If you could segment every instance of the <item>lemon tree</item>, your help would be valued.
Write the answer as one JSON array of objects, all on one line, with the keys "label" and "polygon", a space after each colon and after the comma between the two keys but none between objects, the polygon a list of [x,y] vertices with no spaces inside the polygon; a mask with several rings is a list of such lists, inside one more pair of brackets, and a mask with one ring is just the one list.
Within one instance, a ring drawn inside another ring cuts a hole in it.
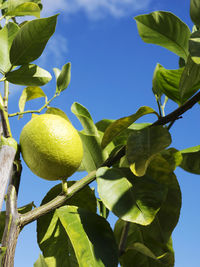
[{"label": "lemon tree", "polygon": [[[149,14],[136,16],[135,19],[140,37],[146,42],[162,46],[178,56],[180,65],[178,69],[167,69],[158,63],[153,74],[153,93],[158,106],[158,111],[143,105],[137,110],[133,109],[133,114],[114,120],[104,119],[95,123],[86,107],[76,102],[72,105],[71,110],[83,127],[79,132],[74,128],[66,113],[58,107],[52,106],[52,101],[60,96],[65,97],[63,92],[69,85],[71,77],[71,63],[67,62],[61,69],[54,68],[54,93],[50,98],[41,87],[49,83],[52,78],[51,73],[32,62],[41,56],[48,41],[54,33],[58,15],[40,19],[41,0],[0,0],[1,20],[5,20],[0,29],[0,82],[4,84],[4,94],[0,94],[1,135],[0,150],[0,267],[14,267],[14,255],[18,237],[22,229],[31,222],[37,221],[37,241],[42,253],[33,265],[37,267],[46,266],[116,267],[120,265],[124,267],[173,267],[175,261],[172,239],[172,233],[179,220],[181,205],[181,190],[174,171],[178,167],[195,174],[200,174],[200,145],[180,151],[171,146],[172,139],[171,128],[182,115],[200,101],[200,67],[199,22],[200,6],[197,0],[190,0],[190,16],[195,25],[192,33],[187,25],[171,12],[157,11]],[[32,202],[21,207],[16,207],[21,176],[24,180],[21,162],[21,156],[36,178],[45,178],[45,184],[57,179],[62,181],[51,188],[36,209]],[[9,84],[25,86],[19,100],[19,110],[11,114],[8,110]],[[28,114],[32,117],[21,130],[19,145],[13,138],[9,119],[14,116],[22,120]],[[44,104],[37,110],[27,110],[26,102],[43,97]],[[168,98],[180,106],[165,117],[165,108]],[[153,115],[154,123],[137,123],[138,119],[142,120],[144,115]],[[108,214],[112,213],[118,218],[113,228],[109,225]],[[19,24],[16,18],[29,15],[36,18]],[[84,177],[75,182],[72,175],[77,171],[82,172]],[[1,211],[4,200],[6,200],[6,211]],[[95,180],[97,192],[90,186]]]}]

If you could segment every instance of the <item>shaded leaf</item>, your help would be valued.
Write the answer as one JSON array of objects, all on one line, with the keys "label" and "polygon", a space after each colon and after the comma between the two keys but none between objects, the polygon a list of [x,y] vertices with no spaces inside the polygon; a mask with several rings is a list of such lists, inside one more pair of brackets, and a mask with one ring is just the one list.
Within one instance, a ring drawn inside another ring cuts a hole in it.
[{"label": "shaded leaf", "polygon": [[20,30],[18,32],[12,44],[10,52],[10,60],[12,65],[21,65],[26,64],[35,60],[41,55],[49,39],[52,35],[54,33],[57,19],[57,15],[51,17],[33,20],[28,22],[22,26]]},{"label": "shaded leaf", "polygon": [[34,267],[48,267],[47,263],[46,263],[44,258],[40,253],[38,260],[34,263]]},{"label": "shaded leaf", "polygon": [[117,136],[124,130],[126,129],[138,119],[143,116],[149,114],[157,114],[152,108],[144,106],[145,107],[140,107],[136,113],[130,116],[121,118],[115,121],[106,128],[102,141],[101,146],[102,144],[102,148],[104,148]]},{"label": "shaded leaf", "polygon": [[200,87],[200,65],[194,63],[194,62],[189,55],[189,57],[183,72],[181,76],[179,87],[181,97],[183,102],[191,97]]},{"label": "shaded leaf", "polygon": [[[60,73],[57,69],[55,70],[54,68],[54,72],[56,76],[59,75],[58,76],[57,79],[57,86],[56,93],[60,93],[61,92],[67,88],[70,82],[71,78],[71,63],[69,63],[65,64],[62,68],[62,69]],[[58,75],[58,73],[60,74]]]},{"label": "shaded leaf", "polygon": [[19,29],[19,28],[15,23],[9,22],[7,25],[6,24],[2,30],[0,30],[0,69],[2,73],[8,71],[11,66],[9,55],[9,52],[12,42],[16,35]]},{"label": "shaded leaf", "polygon": [[51,114],[58,115],[70,122],[69,118],[68,117],[65,112],[58,108],[52,107],[47,107],[47,109],[45,113],[47,114]]},{"label": "shaded leaf", "polygon": [[74,103],[71,108],[71,111],[74,113],[81,123],[84,129],[80,132],[79,133],[80,136],[82,141],[84,153],[83,158],[80,169],[82,170],[86,170],[88,172],[95,170],[103,163],[107,156],[106,152],[102,151],[100,143],[101,139],[97,129],[94,123],[90,114],[87,109],[78,103]]},{"label": "shaded leaf", "polygon": [[189,40],[189,49],[190,55],[192,59],[196,64],[200,64],[200,51],[199,53],[200,49],[200,30],[193,32]]},{"label": "shaded leaf", "polygon": [[[37,238],[39,246],[42,251],[46,261],[50,267],[65,266],[73,267],[78,266],[76,258],[70,241],[62,225],[61,224],[55,211],[53,211],[41,217],[37,221]],[[95,213],[96,211],[96,199],[93,191],[87,186],[85,188],[77,193],[71,198],[62,205],[74,205],[78,206]],[[46,204],[57,196],[62,192],[62,185],[58,184],[50,190],[42,201],[41,205]],[[67,182],[68,187],[75,183],[70,181],[71,182]]]},{"label": "shaded leaf", "polygon": [[8,9],[8,12],[6,12],[6,16],[34,16],[38,18],[40,17],[40,7],[35,3],[30,2],[26,1],[28,2],[21,4],[17,6],[12,9]]},{"label": "shaded leaf", "polygon": [[134,222],[139,224],[146,225],[150,224],[153,220],[160,207],[166,196],[166,187],[152,179],[148,176],[143,177],[143,179],[140,179],[134,176],[129,169],[121,169],[114,168],[110,169],[105,167],[98,169],[97,174],[98,193],[105,206],[110,210],[117,216],[126,221]]},{"label": "shaded leaf", "polygon": [[113,233],[111,228],[107,221],[102,217],[95,214],[74,206],[65,206],[56,210],[60,220],[65,230],[69,237],[74,249],[77,259],[79,266],[118,266],[118,252],[117,247]]},{"label": "shaded leaf", "polygon": [[200,1],[198,0],[190,0],[190,15],[191,19],[195,25],[198,25],[196,26],[200,27]]},{"label": "shaded leaf", "polygon": [[170,168],[172,172],[173,171],[177,168],[176,167],[180,165],[183,159],[181,152],[174,148],[169,148],[169,149],[161,151],[161,154],[164,159],[169,163],[169,170]]},{"label": "shaded leaf", "polygon": [[[164,242],[160,233],[160,228],[158,220],[154,220],[152,224],[145,226],[139,225],[134,223],[130,223],[129,230],[126,243],[125,252],[120,258],[120,262],[123,267],[166,267],[166,266],[170,267],[174,266],[174,255],[171,238],[166,242]],[[119,219],[115,225],[114,234],[119,245],[124,226],[127,223]]]},{"label": "shaded leaf", "polygon": [[188,42],[190,35],[190,31],[187,25],[176,16],[172,13],[163,11],[156,11],[146,15],[140,15],[135,17],[139,33],[143,41],[147,43],[152,43],[163,47],[171,51],[184,59],[187,59],[188,53]]},{"label": "shaded leaf", "polygon": [[19,100],[19,108],[20,112],[23,112],[25,107],[26,102],[30,100],[42,97],[45,97],[46,96],[42,89],[39,87],[26,87],[22,92],[22,93]]},{"label": "shaded leaf", "polygon": [[50,73],[47,71],[34,64],[29,64],[21,66],[19,69],[11,72],[8,72],[5,76],[7,81],[8,81],[11,83],[19,85],[32,86],[40,86],[44,85],[49,82],[52,78]]},{"label": "shaded leaf", "polygon": [[101,199],[97,199],[97,205],[99,212],[100,215],[106,219],[107,219],[107,218],[109,214],[109,210],[106,208]]},{"label": "shaded leaf", "polygon": [[155,155],[159,152],[163,150],[170,145],[171,141],[171,137],[169,131],[165,128],[161,126],[157,126],[155,127],[148,127],[141,130],[135,131],[133,131],[131,135],[129,137],[127,143],[127,149],[126,154],[128,162],[129,162],[131,171],[137,176],[143,176],[146,172],[146,170],[149,164]]},{"label": "shaded leaf", "polygon": [[152,89],[155,95],[156,94],[159,98],[163,94],[167,95],[166,96],[174,101],[180,105],[181,103],[181,98],[179,89],[179,85],[182,73],[183,73],[184,69],[184,68],[177,69],[171,70],[165,69],[162,65],[158,64],[157,64],[154,72],[153,83],[153,89]]},{"label": "shaded leaf", "polygon": [[188,148],[180,151],[182,155],[183,159],[180,165],[180,167],[184,169],[184,170],[194,174],[200,174],[200,146],[196,146],[194,147]]}]

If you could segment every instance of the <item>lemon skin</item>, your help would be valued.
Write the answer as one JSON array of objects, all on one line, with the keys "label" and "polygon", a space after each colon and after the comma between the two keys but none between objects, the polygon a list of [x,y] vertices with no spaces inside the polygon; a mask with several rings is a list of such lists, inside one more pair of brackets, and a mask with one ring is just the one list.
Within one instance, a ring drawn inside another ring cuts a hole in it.
[{"label": "lemon skin", "polygon": [[81,163],[83,156],[83,149],[81,140],[79,135],[77,131],[70,122],[60,116],[51,114],[43,114],[33,118],[26,124],[22,130],[20,137],[20,144],[21,148],[22,156],[25,162],[32,172],[38,176],[47,180],[65,180],[75,172],[79,167]]}]

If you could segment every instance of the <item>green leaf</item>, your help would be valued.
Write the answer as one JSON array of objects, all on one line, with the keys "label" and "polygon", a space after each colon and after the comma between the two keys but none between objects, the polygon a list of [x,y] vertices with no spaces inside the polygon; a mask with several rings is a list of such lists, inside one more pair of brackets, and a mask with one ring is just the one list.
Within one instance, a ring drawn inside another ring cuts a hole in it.
[{"label": "green leaf", "polygon": [[60,220],[66,232],[69,237],[74,249],[77,259],[79,266],[107,266],[118,267],[118,251],[113,233],[111,228],[107,221],[102,217],[95,214],[74,206],[65,206],[56,210]]},{"label": "green leaf", "polygon": [[200,47],[200,30],[193,32],[192,34],[189,41],[189,49],[190,55],[192,59],[196,64],[200,64],[200,51],[199,53]]},{"label": "green leaf", "polygon": [[180,214],[181,204],[181,192],[179,184],[177,179],[173,172],[173,166],[171,166],[171,161],[164,157],[162,153],[156,155],[150,164],[147,171],[147,175],[154,178],[158,182],[167,187],[168,191],[167,190],[167,195],[159,211],[156,216],[158,220],[162,230],[162,239],[166,242],[168,241],[172,233],[178,222]]},{"label": "green leaf", "polygon": [[195,25],[198,25],[196,26],[200,27],[200,1],[198,0],[190,0],[190,15],[191,19]]},{"label": "green leaf", "polygon": [[114,168],[110,169],[106,167],[98,169],[97,174],[98,193],[105,206],[110,210],[117,216],[122,219],[126,221],[134,222],[143,225],[147,225],[151,223],[154,219],[156,214],[159,210],[166,196],[166,187],[157,182],[148,176],[143,177],[143,179],[140,179],[134,176],[129,169],[121,169]]},{"label": "green leaf", "polygon": [[107,156],[107,155],[101,148],[101,144],[100,146],[101,139],[97,129],[94,123],[90,114],[87,109],[78,103],[74,103],[71,108],[71,111],[74,113],[81,123],[84,129],[80,132],[79,133],[80,136],[83,144],[84,153],[83,158],[81,165],[81,170],[85,170],[88,172],[95,170],[103,163]]},{"label": "green leaf", "polygon": [[[78,266],[73,250],[71,243],[63,227],[58,219],[58,215],[53,211],[41,217],[37,221],[37,237],[39,246],[43,253],[45,260],[50,267],[65,266],[74,267]],[[67,200],[63,205],[73,205],[81,207],[92,212],[96,213],[96,199],[93,191],[87,185],[85,188],[77,193],[71,198]],[[42,201],[41,205],[45,204],[52,200],[59,195],[62,191],[62,185],[58,184],[50,190]],[[67,183],[69,187],[75,183],[71,181]]]},{"label": "green leaf", "polygon": [[[3,233],[5,226],[6,213],[7,212],[3,211],[1,212],[0,213],[0,242],[1,242],[3,234]],[[33,206],[33,202],[30,203],[22,207],[18,208],[18,212],[22,214],[26,213],[27,212],[32,210]]]},{"label": "green leaf", "polygon": [[60,93],[61,92],[67,88],[70,82],[71,78],[71,63],[68,63],[63,66],[61,71],[59,75],[58,74],[58,73],[57,69],[55,70],[54,71],[55,75],[57,76],[58,75],[57,79],[57,84],[56,93]]},{"label": "green leaf", "polygon": [[52,114],[60,116],[70,122],[69,118],[68,117],[65,112],[58,108],[52,107],[47,107],[47,109],[45,113],[48,114]]},{"label": "green leaf", "polygon": [[29,64],[21,66],[19,69],[11,72],[8,72],[5,76],[6,80],[11,83],[19,85],[32,86],[42,86],[46,84],[52,79],[51,74],[47,71],[34,64]]},{"label": "green leaf", "polygon": [[182,154],[183,159],[180,165],[180,167],[184,169],[184,170],[194,174],[200,174],[200,146],[194,146],[196,147],[191,147],[180,151]]},{"label": "green leaf", "polygon": [[2,266],[2,260],[6,252],[7,248],[5,247],[0,247],[0,266]]},{"label": "green leaf", "polygon": [[47,263],[46,263],[44,258],[40,253],[38,260],[34,263],[34,267],[48,267]]},{"label": "green leaf", "polygon": [[121,118],[115,121],[106,128],[102,141],[101,146],[102,144],[102,148],[104,148],[117,136],[123,131],[126,129],[138,119],[143,116],[147,114],[157,114],[152,108],[144,106],[145,107],[140,107],[136,113],[130,116]]},{"label": "green leaf", "polygon": [[200,65],[196,64],[191,58],[189,55],[189,57],[183,72],[181,76],[179,87],[181,97],[183,102],[191,97],[200,87]]},{"label": "green leaf", "polygon": [[97,204],[99,212],[100,215],[106,219],[107,219],[107,218],[109,214],[109,210],[106,208],[101,199],[97,199]]},{"label": "green leaf", "polygon": [[164,159],[169,163],[169,170],[170,168],[172,172],[173,171],[177,168],[176,167],[180,165],[183,159],[181,152],[174,148],[169,148],[169,149],[161,151],[161,154]]},{"label": "green leaf", "polygon": [[[154,220],[153,223],[147,226],[144,226],[133,223],[129,223],[129,229],[125,248],[125,252],[120,258],[120,262],[123,267],[170,267],[174,266],[174,255],[171,238],[166,242],[162,239],[162,230],[158,220]],[[115,225],[114,234],[119,245],[121,238],[123,230],[126,224],[127,223],[123,221],[119,219]]]},{"label": "green leaf", "polygon": [[24,111],[25,105],[27,101],[38,98],[43,97],[45,97],[46,96],[42,89],[39,87],[26,87],[22,92],[22,93],[19,100],[19,111],[22,112]]},{"label": "green leaf", "polygon": [[153,83],[153,89],[152,89],[155,95],[158,95],[156,96],[161,97],[162,94],[165,94],[166,96],[174,101],[180,105],[181,104],[181,100],[179,88],[179,84],[180,82],[181,76],[184,70],[184,68],[177,69],[171,70],[165,69],[162,65],[158,64],[157,64],[154,72]]},{"label": "green leaf", "polygon": [[10,22],[1,30],[0,31],[0,70],[3,74],[4,73],[10,69],[11,65],[9,57],[9,52],[12,42],[16,35],[19,29],[19,27],[14,23]]},{"label": "green leaf", "polygon": [[146,15],[140,15],[135,17],[139,33],[143,41],[147,43],[152,43],[163,47],[171,51],[186,60],[188,55],[188,41],[191,33],[187,25],[176,16],[170,12],[160,11],[156,11]]},{"label": "green leaf", "polygon": [[138,131],[134,131],[129,137],[127,143],[127,149],[126,154],[128,161],[129,162],[131,171],[137,176],[141,176],[145,175],[148,166],[151,161],[155,155],[159,152],[163,150],[170,145],[171,141],[171,137],[169,131],[165,128],[161,126],[157,126],[155,127],[148,127]]},{"label": "green leaf", "polygon": [[6,16],[34,16],[38,18],[40,17],[40,7],[35,3],[28,2],[21,4],[10,10],[8,8],[8,12],[6,12]]},{"label": "green leaf", "polygon": [[55,30],[57,18],[57,15],[51,17],[33,20],[28,22],[22,26],[20,30],[18,32],[12,44],[10,52],[10,60],[12,65],[21,65],[29,63],[37,59],[42,53],[50,37],[51,37]]}]

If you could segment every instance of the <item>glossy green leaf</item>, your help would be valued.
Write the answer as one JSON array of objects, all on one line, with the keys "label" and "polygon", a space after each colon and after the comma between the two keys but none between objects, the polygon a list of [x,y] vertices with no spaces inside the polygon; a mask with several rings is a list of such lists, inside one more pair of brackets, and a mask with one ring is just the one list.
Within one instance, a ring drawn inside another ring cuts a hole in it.
[{"label": "glossy green leaf", "polygon": [[9,57],[9,52],[12,42],[16,35],[19,29],[19,27],[14,23],[10,22],[1,30],[0,31],[0,70],[3,74],[4,73],[10,69],[11,65]]},{"label": "glossy green leaf", "polygon": [[198,25],[196,26],[200,27],[200,1],[198,0],[190,0],[190,15],[191,19],[195,25]]},{"label": "glossy green leaf", "polygon": [[110,210],[117,216],[122,219],[126,221],[134,222],[143,225],[147,225],[151,223],[155,217],[156,214],[159,210],[166,196],[166,187],[158,183],[150,177],[146,176],[141,179],[134,176],[129,169],[115,168],[110,169],[105,167],[98,169],[97,174],[98,193],[105,206]]},{"label": "glossy green leaf", "polygon": [[[46,261],[50,267],[55,267],[64,265],[65,266],[74,267],[78,266],[71,243],[62,225],[61,224],[55,211],[53,211],[41,217],[37,221],[37,237],[39,246],[42,251]],[[92,212],[96,213],[96,199],[93,191],[87,185],[85,188],[77,193],[71,198],[62,205],[74,205],[83,208]],[[50,190],[42,201],[41,205],[46,204],[57,196],[62,192],[62,185],[58,184]],[[69,187],[75,183],[71,181],[67,183]]]},{"label": "glossy green leaf", "polygon": [[40,254],[38,260],[34,263],[34,267],[48,267],[48,266],[43,256]]},{"label": "glossy green leaf", "polygon": [[156,96],[161,97],[162,94],[165,94],[166,96],[174,101],[180,105],[181,104],[181,100],[179,88],[179,85],[182,73],[183,73],[184,68],[176,69],[173,70],[165,69],[162,65],[158,64],[157,65],[154,72],[153,83],[153,89],[152,89],[155,95],[158,95]]},{"label": "glossy green leaf", "polygon": [[[170,267],[174,266],[174,255],[171,238],[166,242],[162,239],[162,230],[158,220],[156,220],[148,226],[144,226],[133,223],[130,223],[129,228],[125,249],[125,253],[120,257],[120,262],[123,267]],[[127,223],[121,220],[118,220],[115,226],[114,232],[116,239],[119,245],[123,230],[126,224]]]},{"label": "glossy green leaf", "polygon": [[52,114],[60,116],[70,122],[69,118],[68,117],[65,112],[58,108],[52,107],[48,107],[45,113],[48,114]]},{"label": "glossy green leaf", "polygon": [[192,59],[196,64],[200,64],[200,51],[199,53],[200,49],[200,30],[193,32],[192,34],[189,41],[189,49],[190,55]]},{"label": "glossy green leaf", "polygon": [[157,114],[153,109],[149,107],[143,106],[144,107],[140,107],[136,113],[130,116],[121,118],[115,121],[106,128],[102,141],[101,146],[102,144],[102,148],[104,148],[117,136],[123,131],[125,130],[138,119],[145,115],[150,114]]},{"label": "glossy green leaf", "polygon": [[11,83],[19,85],[32,86],[42,86],[46,84],[52,79],[51,74],[47,71],[34,64],[30,64],[28,65],[24,65],[22,66],[18,69],[11,72],[8,72],[5,76],[7,81],[8,81]]},{"label": "glossy green leaf", "polygon": [[83,144],[84,154],[80,169],[82,170],[86,170],[88,172],[95,170],[103,163],[107,156],[106,152],[102,151],[100,143],[101,139],[97,129],[94,123],[90,114],[87,109],[78,103],[74,103],[71,108],[71,111],[74,113],[81,123],[84,129],[78,133],[80,136]]},{"label": "glossy green leaf", "polygon": [[118,251],[114,236],[111,228],[107,221],[102,217],[95,214],[74,206],[65,206],[56,210],[60,220],[66,232],[69,237],[75,252],[79,266],[87,267],[88,266],[107,266],[118,267]]},{"label": "glossy green leaf", "polygon": [[22,26],[20,30],[18,32],[12,44],[10,52],[10,60],[12,65],[21,65],[29,63],[37,59],[42,53],[50,37],[51,37],[55,30],[57,18],[57,15],[51,17],[33,20],[28,22]]},{"label": "glossy green leaf", "polygon": [[183,102],[191,97],[200,87],[200,65],[196,64],[191,58],[189,55],[185,68],[181,76],[179,87],[181,97],[183,101],[181,102]]},{"label": "glossy green leaf", "polygon": [[10,10],[9,9],[7,13],[6,11],[6,16],[34,16],[38,18],[40,17],[40,7],[35,3],[30,2],[26,2],[26,3],[21,4]]},{"label": "glossy green leaf", "polygon": [[141,130],[132,132],[132,133],[129,137],[127,143],[127,149],[126,154],[128,162],[129,162],[131,171],[137,176],[141,176],[145,175],[147,167],[155,155],[159,152],[163,150],[170,145],[171,141],[171,137],[169,131],[165,128],[161,126],[156,126],[154,127],[148,127]]},{"label": "glossy green leaf", "polygon": [[53,68],[53,70],[56,80],[56,92],[58,92],[57,81],[58,78],[61,72],[61,70],[57,68]]},{"label": "glossy green leaf", "polygon": [[[58,77],[57,78],[57,87],[56,92],[59,93],[66,89],[68,86],[70,82],[71,78],[71,63],[68,63],[63,66],[61,71]],[[58,72],[56,69],[56,74],[57,76]],[[54,72],[55,74],[55,69]]]},{"label": "glossy green leaf", "polygon": [[183,159],[180,165],[180,167],[184,169],[184,170],[194,174],[200,174],[200,146],[196,146],[194,147],[188,148],[180,151],[182,155]]},{"label": "glossy green leaf", "polygon": [[22,92],[22,93],[19,100],[19,108],[20,112],[23,112],[25,107],[26,102],[30,100],[42,97],[45,97],[46,96],[42,89],[39,87],[26,87]]},{"label": "glossy green leaf", "polygon": [[161,184],[167,187],[167,195],[159,211],[156,216],[158,220],[162,230],[162,239],[166,242],[168,241],[173,231],[177,224],[179,219],[182,200],[180,187],[177,179],[173,172],[173,166],[171,166],[171,161],[163,156],[162,153],[158,153],[151,162],[147,170],[147,174]]},{"label": "glossy green leaf", "polygon": [[170,12],[160,11],[156,11],[149,14],[136,16],[135,19],[137,23],[138,30],[141,37],[144,42],[159,45],[171,51],[184,59],[187,59],[188,53],[188,41],[191,33],[187,25],[176,16]]},{"label": "glossy green leaf", "polygon": [[[0,213],[0,243],[1,241],[2,238],[5,225],[6,213],[7,212],[3,211],[1,212]],[[22,214],[26,213],[27,212],[32,210],[33,206],[33,202],[31,203],[30,203],[22,207],[18,208],[18,212]]]}]

